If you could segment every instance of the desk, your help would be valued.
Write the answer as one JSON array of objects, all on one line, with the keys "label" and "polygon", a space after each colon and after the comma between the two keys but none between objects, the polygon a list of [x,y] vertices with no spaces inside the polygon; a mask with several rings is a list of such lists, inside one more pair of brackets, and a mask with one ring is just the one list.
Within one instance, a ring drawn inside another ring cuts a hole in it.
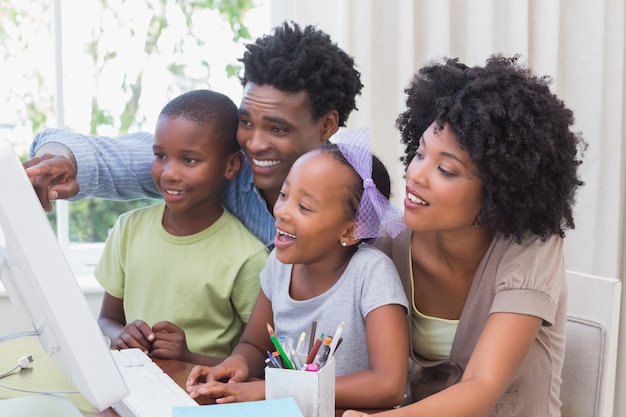
[{"label": "desk", "polygon": [[[25,337],[0,343],[0,371],[10,368],[15,365],[20,357],[30,354],[34,360],[32,366],[2,379],[3,383],[10,386],[34,390],[70,390],[75,388],[63,373],[49,357],[35,337]],[[179,385],[184,388],[188,376],[194,365],[174,360],[153,359],[155,363]],[[85,417],[119,417],[111,408],[99,412],[87,402],[82,395],[75,393],[67,395]],[[0,387],[0,400],[18,397],[33,394],[10,390]],[[335,417],[341,417],[345,409],[336,409]],[[210,404],[212,400],[206,399],[199,404]],[[371,413],[383,410],[363,410]]]}]

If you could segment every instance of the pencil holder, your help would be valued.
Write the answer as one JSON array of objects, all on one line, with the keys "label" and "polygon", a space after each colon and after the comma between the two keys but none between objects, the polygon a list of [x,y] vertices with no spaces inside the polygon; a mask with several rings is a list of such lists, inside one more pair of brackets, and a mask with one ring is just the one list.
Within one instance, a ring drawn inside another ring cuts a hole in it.
[{"label": "pencil holder", "polygon": [[275,399],[289,397],[293,397],[305,417],[333,417],[335,413],[335,361],[332,357],[319,371],[313,372],[273,368],[267,367],[265,371],[265,381],[266,399]]}]

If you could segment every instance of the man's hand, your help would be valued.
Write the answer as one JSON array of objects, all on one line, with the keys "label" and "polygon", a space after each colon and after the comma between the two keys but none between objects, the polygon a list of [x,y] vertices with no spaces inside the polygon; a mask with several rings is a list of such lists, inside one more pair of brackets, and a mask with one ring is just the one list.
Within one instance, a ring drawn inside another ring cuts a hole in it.
[{"label": "man's hand", "polygon": [[76,161],[71,151],[65,146],[59,143],[52,142],[42,146],[33,158],[23,163],[23,165],[29,178],[44,209],[49,212],[53,209],[51,200],[64,199],[74,196],[79,193],[79,186],[77,180],[77,172]]}]

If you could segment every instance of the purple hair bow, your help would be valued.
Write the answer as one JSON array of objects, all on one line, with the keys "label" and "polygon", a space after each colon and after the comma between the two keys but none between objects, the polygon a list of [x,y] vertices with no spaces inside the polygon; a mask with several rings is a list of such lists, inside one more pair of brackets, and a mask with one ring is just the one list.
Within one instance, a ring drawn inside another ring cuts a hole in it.
[{"label": "purple hair bow", "polygon": [[346,159],[353,167],[363,180],[364,191],[357,212],[355,226],[355,239],[374,239],[388,233],[391,237],[396,237],[405,227],[402,211],[390,201],[377,189],[372,177],[372,162],[371,139],[370,128],[361,128],[341,132],[334,141]]}]

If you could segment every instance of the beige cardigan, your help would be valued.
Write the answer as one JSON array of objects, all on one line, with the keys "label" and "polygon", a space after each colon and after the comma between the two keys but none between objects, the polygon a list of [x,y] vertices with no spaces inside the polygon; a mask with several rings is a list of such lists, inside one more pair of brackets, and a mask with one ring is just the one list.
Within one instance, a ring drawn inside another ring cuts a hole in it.
[{"label": "beige cardigan", "polygon": [[[566,286],[563,256],[563,243],[561,237],[553,236],[542,242],[538,236],[530,235],[518,245],[514,240],[495,236],[478,268],[461,315],[451,350],[450,360],[430,361],[418,356],[410,349],[413,365],[410,378],[411,391],[405,403],[417,401],[459,381],[490,313],[495,312],[510,312],[535,315],[543,319],[544,323],[527,356],[491,415],[496,416],[560,416],[560,395],[561,373],[565,344],[566,300]],[[407,229],[394,239],[381,237],[375,244],[392,258],[397,268],[412,307],[410,264],[410,247],[411,231]]]}]

